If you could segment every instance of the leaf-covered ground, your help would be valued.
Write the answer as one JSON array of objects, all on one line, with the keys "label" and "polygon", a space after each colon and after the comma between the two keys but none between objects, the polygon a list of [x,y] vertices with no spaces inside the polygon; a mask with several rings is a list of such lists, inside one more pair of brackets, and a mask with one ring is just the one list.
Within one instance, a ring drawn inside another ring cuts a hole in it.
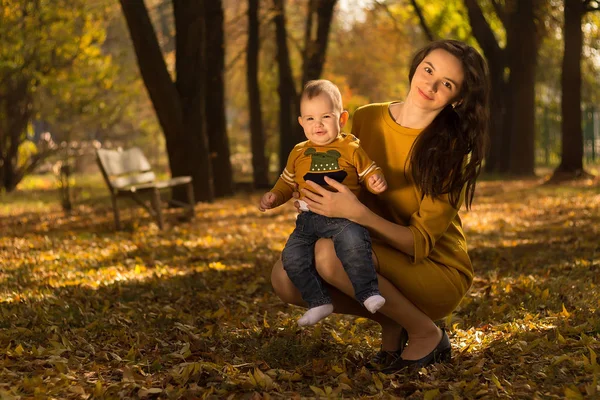
[{"label": "leaf-covered ground", "polygon": [[600,188],[597,182],[545,187],[540,181],[492,181],[481,183],[473,210],[462,213],[477,277],[470,292],[456,312],[444,321],[454,346],[452,362],[408,374],[386,375],[368,372],[363,366],[379,347],[379,326],[367,320],[335,315],[315,327],[298,329],[295,322],[303,310],[284,304],[271,292],[269,272],[291,231],[296,213],[291,206],[263,214],[256,207],[259,192],[196,206],[196,220],[177,224],[174,211],[168,215],[172,224],[162,232],[136,207],[122,213],[127,229],[115,233],[105,191],[90,194],[84,191],[71,216],[62,214],[53,184],[35,185],[0,199],[0,224],[0,399],[170,398],[248,399],[305,398],[424,399],[517,398],[600,398],[598,354],[600,350]]}]

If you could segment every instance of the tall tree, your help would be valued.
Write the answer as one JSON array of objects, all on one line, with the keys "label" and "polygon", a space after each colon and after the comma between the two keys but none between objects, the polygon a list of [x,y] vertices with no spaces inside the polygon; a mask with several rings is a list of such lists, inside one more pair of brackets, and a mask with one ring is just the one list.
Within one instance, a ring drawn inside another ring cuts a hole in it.
[{"label": "tall tree", "polygon": [[[98,115],[100,120],[107,120],[110,116],[94,105],[104,102],[104,110],[112,108],[109,99],[101,97],[114,82],[117,72],[110,60],[102,53],[101,48],[105,35],[103,13],[83,0],[4,0],[0,14],[0,190],[13,191],[21,180],[57,149],[49,135],[43,135],[44,141],[27,131],[36,113],[46,122],[58,116],[49,114],[70,109],[72,119],[77,119],[77,114]],[[58,132],[53,132],[54,139],[61,136]],[[45,108],[42,102],[54,105]]]},{"label": "tall tree", "polygon": [[280,129],[279,152],[279,161],[280,171],[284,170],[287,160],[287,154],[290,152],[294,145],[302,140],[303,136],[298,135],[298,131],[294,128],[297,123],[297,110],[299,109],[296,89],[292,72],[287,41],[287,35],[285,9],[284,0],[273,0],[274,12],[273,20],[275,27],[275,31],[277,47],[276,56],[279,73],[278,93],[279,97],[279,121]]},{"label": "tall tree", "polygon": [[535,3],[539,3],[539,0],[518,0],[512,5],[507,18],[507,42],[512,44],[506,47],[509,53],[508,57],[509,79],[509,95],[506,100],[509,107],[508,130],[505,134],[509,140],[509,152],[503,155],[509,160],[508,169],[509,174],[515,176],[530,176],[535,174],[535,73],[537,64],[539,39],[536,30],[536,10]]},{"label": "tall tree", "polygon": [[307,17],[306,21],[304,46],[302,60],[303,60],[302,83],[303,85],[310,80],[317,79],[321,76],[325,60],[331,23],[333,16],[334,10],[337,0],[310,0],[308,4]]},{"label": "tall tree", "polygon": [[248,102],[250,117],[250,124],[251,144],[253,175],[253,183],[255,188],[265,188],[270,186],[268,174],[268,165],[265,153],[265,137],[262,118],[262,112],[259,81],[258,77],[260,45],[259,32],[260,25],[258,17],[259,0],[248,0],[248,38],[246,56],[246,61],[247,67],[246,72],[248,92]]},{"label": "tall tree", "polygon": [[[280,78],[279,90],[280,98],[280,170],[284,169],[287,159],[287,155],[297,143],[305,139],[302,129],[296,121],[299,114],[299,100],[292,74],[287,46],[287,35],[285,25],[285,12],[283,0],[274,0],[276,36],[277,46],[277,56]],[[325,60],[329,34],[335,6],[338,0],[310,0],[307,5],[307,13],[305,29],[304,46],[302,50],[302,70],[300,88],[309,80],[318,79],[321,75]]]},{"label": "tall tree", "polygon": [[534,175],[533,169],[535,157],[533,145],[534,141],[534,130],[535,110],[534,106],[535,68],[537,61],[537,45],[540,36],[535,24],[539,7],[543,4],[538,0],[509,0],[502,2],[495,0],[492,3],[496,16],[502,23],[506,32],[506,47],[501,47],[500,42],[487,20],[477,0],[463,0],[467,10],[473,34],[484,52],[490,71],[492,90],[491,113],[492,122],[491,147],[485,166],[486,171],[521,176]]},{"label": "tall tree", "polygon": [[[164,133],[172,176],[192,175],[195,199],[199,201],[212,201],[214,197],[211,163],[206,132],[205,103],[205,31],[203,2],[192,0],[178,0],[173,2],[176,33],[176,83],[171,79],[144,1],[119,0],[127,23],[138,61],[139,68]],[[177,199],[184,199],[184,193],[175,190],[172,195]]]},{"label": "tall tree", "polygon": [[582,84],[581,66],[583,42],[582,19],[586,12],[600,10],[600,3],[592,0],[564,0],[564,27],[563,31],[564,41],[564,50],[562,64],[561,84],[562,88],[561,102],[562,122],[562,130],[561,134],[562,150],[561,162],[554,172],[553,179],[575,178],[588,175],[584,170],[583,163],[583,137],[581,103]]},{"label": "tall tree", "polygon": [[205,60],[206,70],[205,106],[206,112],[206,126],[212,165],[214,190],[216,197],[228,196],[233,194],[233,174],[231,162],[225,110],[225,89],[224,84],[225,62],[224,17],[222,0],[204,1],[205,15],[203,19],[206,25],[205,30],[206,40]]}]

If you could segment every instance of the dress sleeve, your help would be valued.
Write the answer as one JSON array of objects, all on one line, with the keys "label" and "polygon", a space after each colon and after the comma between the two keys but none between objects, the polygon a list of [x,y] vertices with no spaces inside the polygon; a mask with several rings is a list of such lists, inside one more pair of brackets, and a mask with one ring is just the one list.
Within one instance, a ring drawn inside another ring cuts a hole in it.
[{"label": "dress sleeve", "polygon": [[411,215],[408,228],[412,231],[414,238],[414,250],[413,263],[417,264],[429,256],[436,243],[444,234],[456,216],[464,200],[466,186],[461,193],[460,200],[456,209],[449,202],[449,198],[447,194],[434,199],[429,196],[422,199],[419,209]]}]

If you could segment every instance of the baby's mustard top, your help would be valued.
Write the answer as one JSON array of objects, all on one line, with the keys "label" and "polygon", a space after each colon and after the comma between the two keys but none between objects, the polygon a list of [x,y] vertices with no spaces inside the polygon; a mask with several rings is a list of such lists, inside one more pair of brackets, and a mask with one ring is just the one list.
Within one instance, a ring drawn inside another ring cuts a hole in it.
[{"label": "baby's mustard top", "polygon": [[[361,147],[366,151],[382,170],[389,188],[377,197],[364,191],[360,198],[374,212],[390,221],[406,226],[412,231],[414,238],[414,252],[413,263],[417,264],[427,258],[436,263],[455,268],[472,279],[473,275],[472,265],[467,252],[466,240],[458,210],[451,206],[446,195],[441,198],[422,197],[421,193],[413,182],[408,160],[409,152],[415,140],[422,130],[403,127],[395,122],[389,112],[391,102],[371,104],[360,108],[354,113],[352,124],[352,133],[360,139]],[[464,189],[459,206],[464,202]]]},{"label": "baby's mustard top", "polygon": [[359,141],[354,135],[342,133],[332,142],[324,146],[315,144],[308,140],[297,144],[289,155],[285,169],[277,181],[271,192],[276,194],[277,198],[276,206],[283,204],[292,198],[294,183],[298,184],[298,189],[305,188],[310,189],[305,180],[311,180],[326,187],[323,176],[327,176],[345,185],[358,196],[361,183],[365,183],[370,176],[377,172],[381,173],[380,169],[361,147]]}]

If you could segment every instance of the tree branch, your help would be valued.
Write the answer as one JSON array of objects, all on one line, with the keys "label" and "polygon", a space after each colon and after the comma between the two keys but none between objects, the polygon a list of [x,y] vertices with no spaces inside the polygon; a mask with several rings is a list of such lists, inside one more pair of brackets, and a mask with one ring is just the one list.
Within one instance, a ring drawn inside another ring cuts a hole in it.
[{"label": "tree branch", "polygon": [[492,4],[495,11],[499,19],[502,23],[505,28],[508,26],[508,16],[504,7],[498,0],[492,0]]},{"label": "tree branch", "polygon": [[486,57],[490,63],[500,63],[499,65],[503,64],[502,60],[504,56],[504,51],[500,46],[489,24],[485,18],[481,9],[476,0],[464,0],[465,5],[467,8],[473,34],[481,47]]},{"label": "tree branch", "polygon": [[[435,38],[433,34],[429,28],[422,13],[420,6],[417,4],[416,0],[411,0],[411,3],[419,19],[420,24],[423,30],[429,41],[431,41],[435,40]],[[384,6],[387,12],[390,13],[388,7]]]}]

